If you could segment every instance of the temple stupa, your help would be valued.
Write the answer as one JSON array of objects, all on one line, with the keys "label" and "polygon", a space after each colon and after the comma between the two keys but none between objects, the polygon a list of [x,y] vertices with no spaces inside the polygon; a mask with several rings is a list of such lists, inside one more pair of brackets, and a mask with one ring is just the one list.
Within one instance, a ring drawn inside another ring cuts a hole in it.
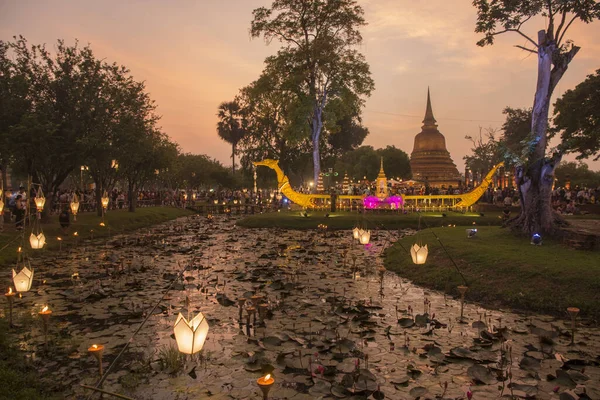
[{"label": "temple stupa", "polygon": [[414,147],[411,156],[410,163],[412,171],[413,179],[424,183],[432,187],[458,187],[461,182],[461,178],[457,168],[447,150],[444,135],[438,131],[436,121],[433,115],[429,90],[428,88],[426,112],[421,132],[415,136]]}]

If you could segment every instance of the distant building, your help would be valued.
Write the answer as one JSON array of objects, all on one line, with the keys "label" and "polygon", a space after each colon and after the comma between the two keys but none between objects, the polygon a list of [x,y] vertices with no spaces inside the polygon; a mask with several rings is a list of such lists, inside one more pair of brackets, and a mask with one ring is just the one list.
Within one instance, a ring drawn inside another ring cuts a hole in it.
[{"label": "distant building", "polygon": [[438,131],[436,121],[433,115],[429,90],[428,88],[426,112],[421,132],[415,136],[414,147],[411,156],[410,162],[413,178],[414,179],[432,187],[458,187],[461,183],[461,178],[457,168],[447,150],[444,135]]}]

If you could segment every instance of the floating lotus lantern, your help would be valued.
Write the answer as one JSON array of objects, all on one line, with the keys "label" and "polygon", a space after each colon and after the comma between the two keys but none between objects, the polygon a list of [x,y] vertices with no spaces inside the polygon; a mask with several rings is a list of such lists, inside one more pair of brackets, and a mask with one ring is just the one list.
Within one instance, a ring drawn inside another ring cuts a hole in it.
[{"label": "floating lotus lantern", "polygon": [[26,292],[30,290],[32,284],[34,272],[33,269],[29,269],[25,265],[22,270],[18,274],[14,269],[12,270],[13,276],[13,281],[15,288],[17,292]]},{"label": "floating lotus lantern", "polygon": [[108,207],[109,202],[109,198],[107,193],[105,190],[101,199],[101,203],[104,210],[106,210]]},{"label": "floating lotus lantern", "polygon": [[365,245],[369,243],[370,239],[371,233],[370,231],[363,230],[359,238],[360,243]]},{"label": "floating lotus lantern", "polygon": [[428,253],[428,249],[427,245],[421,246],[415,243],[411,248],[410,251],[413,263],[416,264],[424,264],[426,261]]},{"label": "floating lotus lantern", "polygon": [[357,227],[356,227],[352,230],[353,236],[353,238],[356,240],[358,240],[360,236],[359,235],[360,229]]},{"label": "floating lotus lantern", "polygon": [[478,230],[475,228],[471,228],[473,229],[466,229],[467,238],[472,238],[476,235]]},{"label": "floating lotus lantern", "polygon": [[80,205],[79,200],[76,193],[75,194],[74,192],[73,197],[70,203],[70,207],[71,211],[74,216],[74,220],[76,220],[76,218]]},{"label": "floating lotus lantern", "polygon": [[36,207],[38,213],[42,213],[45,203],[46,200],[43,194],[41,187],[40,187],[38,191],[34,200]]},{"label": "floating lotus lantern", "polygon": [[33,233],[30,234],[30,238],[29,239],[32,249],[42,249],[45,244],[45,240],[46,240],[45,236],[42,231],[40,233],[36,235]]},{"label": "floating lotus lantern", "polygon": [[209,326],[203,314],[200,312],[189,322],[180,312],[174,326],[174,332],[179,351],[185,354],[194,354],[202,350],[205,341],[209,330]]}]

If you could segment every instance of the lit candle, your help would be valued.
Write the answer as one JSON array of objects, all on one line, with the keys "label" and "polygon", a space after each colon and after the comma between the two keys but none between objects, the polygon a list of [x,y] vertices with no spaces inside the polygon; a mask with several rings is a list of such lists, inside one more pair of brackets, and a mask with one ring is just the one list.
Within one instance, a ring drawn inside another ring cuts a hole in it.
[{"label": "lit candle", "polygon": [[45,318],[48,318],[52,313],[52,309],[51,311],[47,305],[42,308],[42,309],[39,313],[39,315]]},{"label": "lit candle", "polygon": [[13,292],[12,287],[9,287],[7,293],[5,293],[5,296],[9,304],[9,327],[13,327],[12,318],[12,314],[14,297],[17,293]]},{"label": "lit candle", "polygon": [[88,352],[92,355],[98,360],[99,364],[99,375],[101,376],[103,375],[102,360],[102,356],[104,348],[104,347],[105,346],[101,345],[94,344],[88,348]]},{"label": "lit candle", "polygon": [[267,400],[268,398],[268,394],[271,388],[271,387],[274,383],[274,378],[270,375],[272,374],[268,374],[265,376],[257,379],[257,383],[263,393],[263,400]]}]

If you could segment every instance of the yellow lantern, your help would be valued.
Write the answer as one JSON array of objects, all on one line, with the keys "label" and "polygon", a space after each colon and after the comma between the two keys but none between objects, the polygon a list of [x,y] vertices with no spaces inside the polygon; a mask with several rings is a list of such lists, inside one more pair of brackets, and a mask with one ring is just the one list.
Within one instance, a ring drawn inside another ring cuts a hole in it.
[{"label": "yellow lantern", "polygon": [[22,267],[24,268],[18,273],[13,269],[12,271],[13,275],[13,281],[15,288],[17,292],[26,292],[30,290],[32,284],[34,272],[33,270],[26,267]]},{"label": "yellow lantern", "polygon": [[361,235],[359,239],[361,244],[368,244],[370,240],[370,235],[371,235],[370,231],[367,231],[363,230]]},{"label": "yellow lantern", "polygon": [[417,245],[419,244],[414,244],[411,248],[410,252],[411,254],[412,260],[414,264],[424,264],[426,261],[428,253],[428,249],[427,245],[421,246]]},{"label": "yellow lantern", "polygon": [[116,169],[120,168],[119,167],[118,161],[116,160],[112,160],[111,163],[111,168]]},{"label": "yellow lantern", "polygon": [[73,195],[73,197],[70,203],[70,208],[73,215],[76,216],[80,205],[79,200],[75,192]]},{"label": "yellow lantern", "polygon": [[34,233],[31,233],[29,239],[32,249],[42,249],[45,244],[45,239],[46,241],[45,235],[41,231],[38,235],[34,235]]},{"label": "yellow lantern", "polygon": [[104,193],[101,199],[101,203],[103,208],[106,210],[108,207],[109,202],[109,198],[107,193],[105,190]]},{"label": "yellow lantern", "polygon": [[188,197],[188,194],[185,192],[184,191],[183,196],[184,201],[187,201]]},{"label": "yellow lantern", "polygon": [[202,350],[205,341],[209,330],[209,326],[203,314],[200,312],[189,322],[180,312],[174,326],[174,332],[179,351],[185,354],[194,354]]},{"label": "yellow lantern", "polygon": [[40,213],[42,212],[46,201],[42,191],[41,187],[40,187],[34,199],[36,206],[38,212]]},{"label": "yellow lantern", "polygon": [[196,200],[196,195],[197,197],[196,193],[192,193],[192,200]]},{"label": "yellow lantern", "polygon": [[357,240],[359,239],[360,235],[360,229],[357,227],[355,227],[352,232],[353,232],[353,238]]}]

